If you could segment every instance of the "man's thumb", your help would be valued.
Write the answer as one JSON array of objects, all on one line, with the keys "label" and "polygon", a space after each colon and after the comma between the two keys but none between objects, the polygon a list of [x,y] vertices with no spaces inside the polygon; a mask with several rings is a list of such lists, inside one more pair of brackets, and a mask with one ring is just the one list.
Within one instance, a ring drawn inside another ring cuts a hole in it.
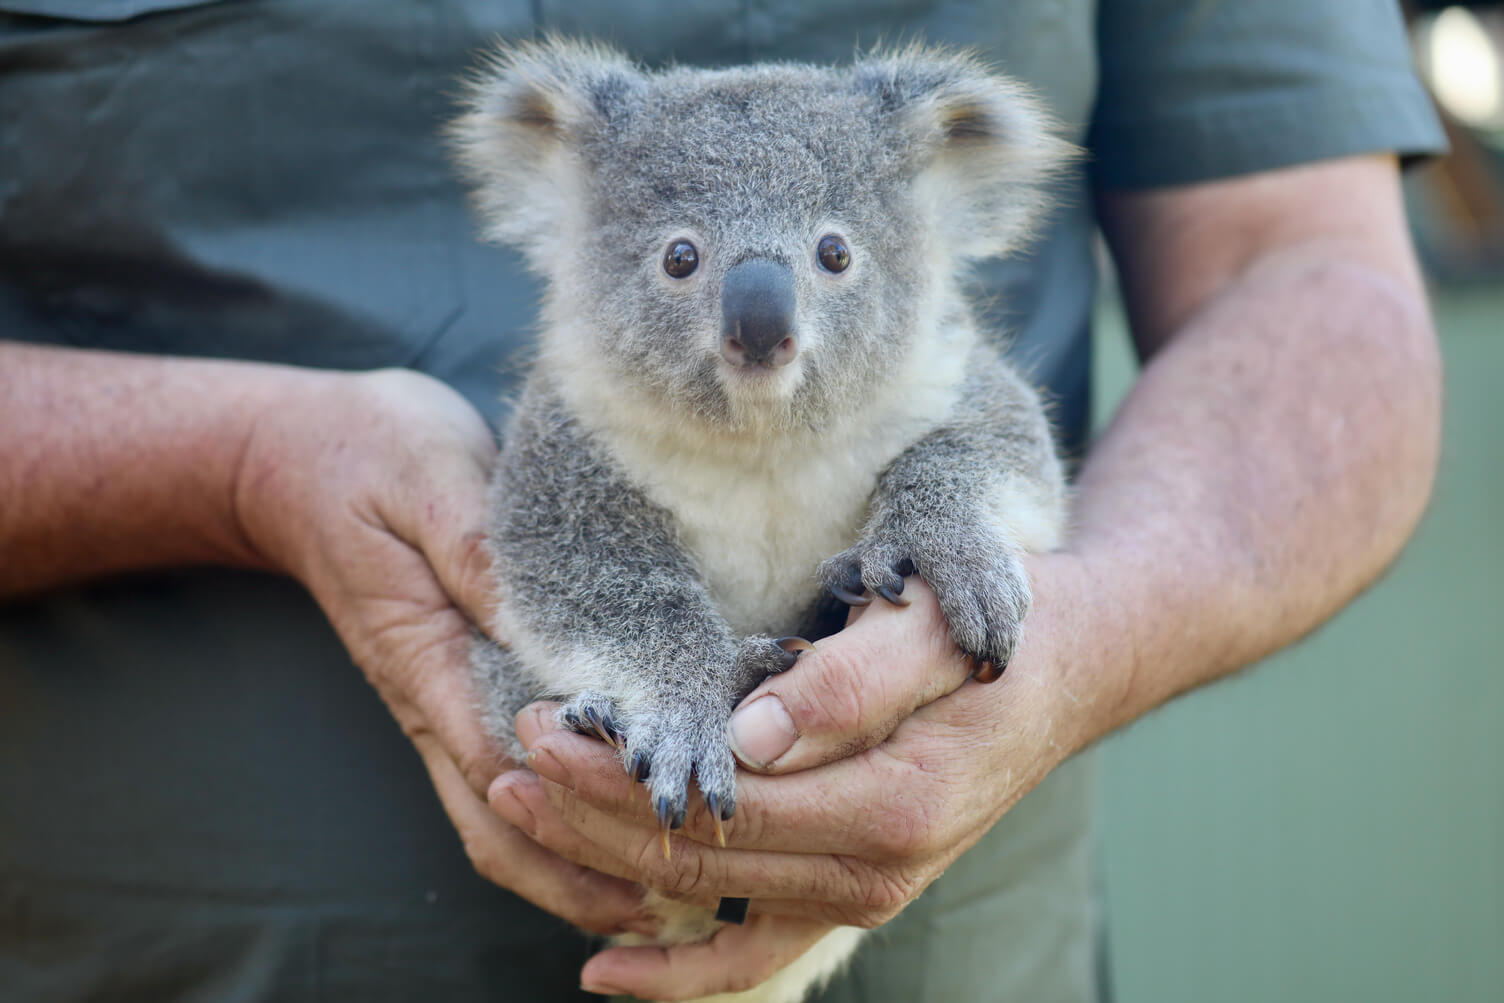
[{"label": "man's thumb", "polygon": [[731,719],[727,734],[732,750],[744,767],[760,773],[780,774],[806,769],[859,753],[884,741],[913,711],[958,688],[968,677],[969,667],[950,641],[949,630],[932,591],[915,577],[904,595],[913,602],[902,608],[877,601],[843,631],[817,642],[815,650],[804,652],[789,670],[766,680],[744,700]]}]

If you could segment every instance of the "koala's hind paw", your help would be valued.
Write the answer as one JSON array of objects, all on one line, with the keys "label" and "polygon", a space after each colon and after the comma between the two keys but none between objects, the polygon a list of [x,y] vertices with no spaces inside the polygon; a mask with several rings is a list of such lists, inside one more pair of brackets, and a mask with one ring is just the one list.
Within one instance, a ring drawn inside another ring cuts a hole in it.
[{"label": "koala's hind paw", "polygon": [[[702,791],[716,836],[724,844],[723,822],[729,820],[735,812],[734,774],[736,765],[724,735],[729,711],[714,711],[686,705],[625,707],[598,693],[586,690],[559,710],[557,719],[562,726],[580,734],[603,739],[618,750],[625,771],[636,782],[647,783],[650,802],[660,824],[665,857],[669,855],[669,832],[683,826],[689,809],[689,784],[693,780]],[[791,664],[793,656],[771,641],[770,648]],[[805,644],[802,639],[785,639]]]},{"label": "koala's hind paw", "polygon": [[723,822],[729,820],[735,813],[735,762],[726,739],[725,729],[729,711],[719,712],[688,706],[661,709],[658,713],[641,712],[629,719],[625,734],[625,764],[628,774],[647,783],[650,801],[659,824],[665,858],[670,855],[669,831],[683,827],[689,808],[689,786],[692,779],[702,792],[716,837],[724,843]]},{"label": "koala's hind paw", "polygon": [[609,698],[591,691],[585,691],[558,711],[557,720],[562,726],[580,734],[597,736],[617,749],[624,748],[624,736],[617,722],[614,705]]},{"label": "koala's hind paw", "polygon": [[[915,573],[935,591],[957,647],[971,659],[976,680],[986,683],[998,679],[1011,659],[1021,637],[1023,620],[1031,601],[1029,585],[1018,553],[984,528],[974,527],[936,535],[936,539],[908,538],[903,533],[879,534],[821,563],[818,576],[834,596],[843,601],[862,588],[898,605],[908,605],[902,594],[904,577]],[[872,599],[858,596],[864,605]]]}]

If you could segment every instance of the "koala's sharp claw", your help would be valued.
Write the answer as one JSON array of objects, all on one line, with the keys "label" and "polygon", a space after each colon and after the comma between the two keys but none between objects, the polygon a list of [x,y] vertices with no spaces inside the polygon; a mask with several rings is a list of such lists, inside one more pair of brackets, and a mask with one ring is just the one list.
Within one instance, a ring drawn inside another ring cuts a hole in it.
[{"label": "koala's sharp claw", "polygon": [[616,718],[614,705],[610,699],[596,692],[585,691],[560,710],[557,719],[562,726],[576,733],[588,736],[597,736],[614,748],[621,750],[625,748],[625,735]]},{"label": "koala's sharp claw", "polygon": [[837,585],[827,584],[828,591],[838,600],[850,606],[860,607],[868,605],[872,602],[871,597],[858,594]]},{"label": "koala's sharp claw", "polygon": [[607,740],[611,745],[619,750],[625,750],[626,735],[613,716],[608,715],[603,719],[603,724],[609,736]]},{"label": "koala's sharp claw", "polygon": [[876,590],[877,594],[879,595],[890,603],[898,606],[905,607],[911,604],[911,600],[900,595],[903,586],[901,581],[897,589],[891,588],[887,586],[879,586]]},{"label": "koala's sharp claw", "polygon": [[[660,841],[665,861],[671,859],[671,854],[669,834],[671,828],[678,828],[673,824],[676,820],[675,815],[668,797],[659,797],[655,804],[655,813],[660,829]],[[682,824],[682,814],[677,818],[678,824]]]},{"label": "koala's sharp claw", "polygon": [[973,677],[980,683],[986,684],[994,682],[1001,677],[1003,670],[993,660],[982,660],[974,659]]},{"label": "koala's sharp claw", "polygon": [[734,802],[729,800],[723,804],[717,794],[705,794],[705,800],[714,833],[720,846],[723,847],[727,846],[723,826],[723,822],[730,819],[734,813]]},{"label": "koala's sharp claw", "polygon": [[620,734],[613,721],[609,715],[599,712],[593,708],[587,708],[583,713],[584,718],[590,729],[604,741],[614,747],[620,747]]},{"label": "koala's sharp claw", "polygon": [[668,835],[670,829],[679,829],[684,823],[684,805],[674,807],[668,797],[659,797],[653,807],[653,813],[659,821],[659,840],[663,845],[663,859],[669,860]]},{"label": "koala's sharp claw", "polygon": [[775,639],[773,643],[783,651],[782,664],[778,665],[774,671],[785,671],[794,664],[801,652],[815,649],[813,644],[804,638],[796,636],[789,636]]},{"label": "koala's sharp claw", "polygon": [[639,783],[644,781],[648,778],[650,770],[648,757],[644,752],[638,751],[633,753],[627,767],[627,771],[632,780]]},{"label": "koala's sharp claw", "polygon": [[821,575],[830,593],[838,600],[850,606],[866,606],[872,601],[871,597],[864,595],[865,589],[860,563],[843,555],[826,562],[821,569]]},{"label": "koala's sharp claw", "polygon": [[712,809],[710,814],[712,827],[716,837],[719,846],[725,848],[727,844],[722,821],[717,811]]},{"label": "koala's sharp claw", "polygon": [[904,558],[897,563],[894,567],[894,572],[902,578],[905,578],[915,573],[916,569],[913,561],[908,558]]}]

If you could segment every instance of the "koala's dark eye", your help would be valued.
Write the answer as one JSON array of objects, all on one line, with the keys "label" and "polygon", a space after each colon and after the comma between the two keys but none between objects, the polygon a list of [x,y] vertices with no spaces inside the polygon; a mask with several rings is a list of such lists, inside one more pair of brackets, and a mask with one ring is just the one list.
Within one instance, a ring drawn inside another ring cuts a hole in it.
[{"label": "koala's dark eye", "polygon": [[668,275],[675,278],[686,278],[694,272],[698,265],[698,253],[694,245],[686,240],[676,240],[669,247],[664,257],[663,268]]},{"label": "koala's dark eye", "polygon": [[821,238],[817,247],[817,252],[820,263],[827,271],[838,273],[848,269],[850,262],[850,253],[848,247],[842,239],[834,235],[827,235]]}]

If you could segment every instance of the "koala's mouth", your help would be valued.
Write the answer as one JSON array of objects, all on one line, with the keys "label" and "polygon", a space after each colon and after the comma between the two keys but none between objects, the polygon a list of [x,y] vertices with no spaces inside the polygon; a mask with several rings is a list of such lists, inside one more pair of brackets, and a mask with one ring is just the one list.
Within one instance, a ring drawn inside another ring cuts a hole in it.
[{"label": "koala's mouth", "polygon": [[777,365],[766,362],[737,363],[727,359],[724,351],[716,360],[716,367],[720,382],[729,395],[745,399],[783,400],[792,396],[803,380],[803,353],[796,354],[788,361]]},{"label": "koala's mouth", "polygon": [[723,337],[720,350],[722,359],[734,367],[744,369],[760,369],[771,371],[783,368],[794,362],[798,354],[798,342],[792,334],[786,335],[780,340],[761,346],[752,338],[743,337],[743,330],[739,326]]}]

